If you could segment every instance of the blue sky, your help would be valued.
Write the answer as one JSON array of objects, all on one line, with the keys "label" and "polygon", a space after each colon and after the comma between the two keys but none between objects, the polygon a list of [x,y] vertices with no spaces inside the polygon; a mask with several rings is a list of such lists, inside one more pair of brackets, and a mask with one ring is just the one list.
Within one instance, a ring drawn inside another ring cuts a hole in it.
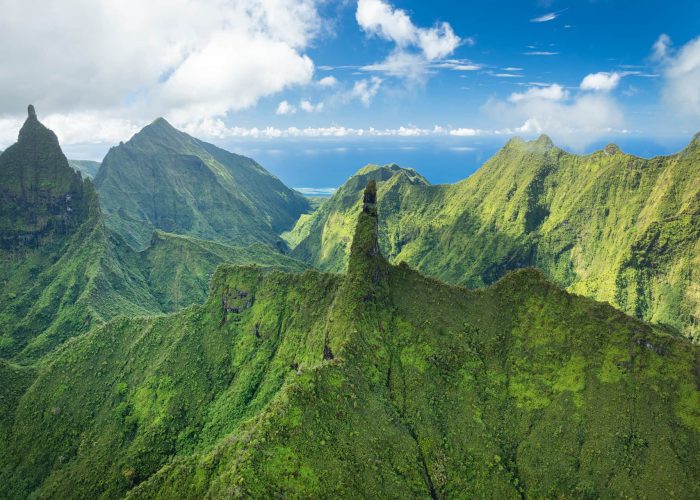
[{"label": "blue sky", "polygon": [[34,102],[42,119],[55,130],[70,157],[99,159],[111,145],[126,139],[157,116],[164,116],[181,129],[234,151],[252,155],[293,186],[335,186],[364,163],[396,161],[419,168],[433,182],[450,182],[466,176],[513,134],[531,138],[545,132],[566,149],[584,153],[614,140],[632,153],[646,156],[669,153],[687,143],[700,126],[700,1],[538,0],[483,0],[479,2],[378,0],[338,1],[314,0],[97,0],[86,5],[79,0],[5,0],[0,26],[0,149],[13,142],[27,103]]},{"label": "blue sky", "polygon": [[[335,20],[333,34],[316,42],[308,51],[317,66],[318,78],[330,76],[345,85],[373,77],[382,78],[381,88],[366,107],[357,102],[326,104],[321,112],[302,112],[298,103],[305,99],[315,104],[333,96],[336,89],[294,88],[264,100],[255,108],[236,115],[235,122],[241,126],[323,127],[333,123],[351,127],[397,128],[401,126],[432,128],[436,125],[480,129],[515,128],[523,123],[503,121],[489,111],[488,101],[508,101],[510,96],[544,84],[560,84],[572,97],[580,91],[580,84],[587,75],[602,72],[620,74],[619,82],[608,94],[615,102],[624,116],[607,134],[613,136],[623,131],[640,136],[669,135],[676,138],[696,132],[700,127],[700,116],[691,116],[670,130],[659,129],[654,121],[676,111],[663,101],[664,78],[662,64],[654,58],[654,45],[664,33],[679,47],[700,35],[700,2],[687,1],[663,2],[649,0],[638,2],[603,0],[597,1],[507,1],[453,2],[439,0],[430,2],[396,1],[389,3],[394,9],[403,9],[417,27],[429,28],[446,21],[463,41],[445,59],[459,60],[461,64],[443,68],[431,67],[419,78],[361,69],[383,61],[397,49],[394,42],[362,30],[356,19],[357,5],[351,2],[328,8]],[[296,107],[297,113],[281,116],[273,116],[282,100]],[[585,148],[588,141],[574,145]],[[557,130],[547,130],[543,130],[557,136]],[[553,19],[534,23],[537,18]],[[459,65],[468,69],[460,72]]]}]

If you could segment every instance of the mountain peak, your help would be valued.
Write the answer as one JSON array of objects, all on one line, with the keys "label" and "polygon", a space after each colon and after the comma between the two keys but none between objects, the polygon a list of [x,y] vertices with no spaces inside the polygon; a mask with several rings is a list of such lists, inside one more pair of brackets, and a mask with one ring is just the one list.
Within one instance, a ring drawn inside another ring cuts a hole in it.
[{"label": "mountain peak", "polygon": [[613,143],[609,143],[611,144],[606,145],[603,151],[606,155],[611,156],[622,152],[619,146]]},{"label": "mountain peak", "polygon": [[150,125],[155,126],[165,127],[174,128],[166,119],[162,117],[159,117],[152,121]]},{"label": "mountain peak", "polygon": [[19,133],[18,142],[22,142],[29,140],[41,142],[43,146],[51,148],[54,150],[60,150],[58,139],[56,135],[39,121],[34,106],[30,104],[27,109],[28,115]]},{"label": "mountain peak", "polygon": [[182,134],[184,133],[177,129],[164,118],[162,117],[158,117],[149,124],[142,129],[141,132],[156,131],[168,133],[173,133]]},{"label": "mountain peak", "polygon": [[82,177],[71,168],[61,149],[57,136],[49,129],[39,122],[34,106],[28,105],[28,116],[19,133],[18,141],[0,155],[0,169],[4,182],[0,189],[0,199],[13,201],[0,207],[0,247],[5,248],[40,244],[44,237],[57,234],[65,234],[87,218],[91,202],[89,193],[85,192]]},{"label": "mountain peak", "polygon": [[379,286],[382,280],[383,270],[386,264],[380,252],[378,233],[377,190],[376,181],[371,180],[367,183],[364,193],[362,211],[359,216],[352,244],[348,269],[348,274],[357,286],[357,290],[366,299],[375,297]]},{"label": "mountain peak", "polygon": [[363,212],[373,217],[377,218],[377,194],[376,181],[370,180],[367,184],[364,192],[363,199]]},{"label": "mountain peak", "polygon": [[541,134],[537,139],[535,142],[535,144],[548,148],[554,147],[554,143],[553,142],[549,136],[545,134]]}]

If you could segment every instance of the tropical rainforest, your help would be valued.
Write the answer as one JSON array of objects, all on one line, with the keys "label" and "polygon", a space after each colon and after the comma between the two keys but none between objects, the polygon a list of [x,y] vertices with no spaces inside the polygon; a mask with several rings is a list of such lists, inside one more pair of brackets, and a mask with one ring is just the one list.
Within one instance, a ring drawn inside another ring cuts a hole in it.
[{"label": "tropical rainforest", "polygon": [[546,135],[528,143],[515,137],[470,177],[451,185],[432,185],[416,171],[393,165],[363,167],[319,206],[288,187],[253,160],[191,137],[159,117],[127,141],[112,148],[102,162],[67,160],[54,133],[44,126],[31,105],[16,142],[0,155],[0,498],[672,498],[700,498],[700,135],[678,154],[643,160],[612,145],[584,157],[561,150]]}]

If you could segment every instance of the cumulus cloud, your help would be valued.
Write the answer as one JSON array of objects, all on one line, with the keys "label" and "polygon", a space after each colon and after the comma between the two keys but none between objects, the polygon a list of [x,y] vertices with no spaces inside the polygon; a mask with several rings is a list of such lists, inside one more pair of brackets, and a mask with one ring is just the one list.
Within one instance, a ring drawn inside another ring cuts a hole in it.
[{"label": "cumulus cloud", "polygon": [[331,76],[326,76],[328,77],[321,78],[318,82],[318,84],[322,87],[328,88],[337,86],[339,82],[338,81],[335,77]]},{"label": "cumulus cloud", "polygon": [[417,36],[417,29],[406,12],[400,9],[395,9],[389,4],[381,0],[359,0],[356,12],[356,19],[361,28],[369,34],[375,35],[388,40],[394,41],[400,46],[407,46],[415,43]]},{"label": "cumulus cloud", "polygon": [[696,117],[700,115],[700,37],[694,39],[677,49],[672,46],[670,38],[666,35],[661,35],[653,47],[653,55],[660,63],[664,80],[663,93],[663,100],[672,106],[674,110],[684,115]]},{"label": "cumulus cloud", "polygon": [[368,106],[373,98],[377,95],[382,84],[382,79],[377,77],[373,77],[369,79],[363,79],[356,82],[350,92],[346,94],[346,98],[351,99],[358,99],[363,105]]},{"label": "cumulus cloud", "polygon": [[314,63],[304,52],[323,27],[316,0],[238,0],[227,2],[190,0],[4,0],[0,23],[0,79],[3,91],[0,95],[0,115],[16,114],[18,103],[34,103],[47,120],[51,116],[64,117],[67,125],[76,108],[99,120],[115,120],[120,109],[124,120],[130,118],[146,122],[162,114],[177,123],[199,120],[252,106],[261,98],[295,85],[303,85],[313,81]]},{"label": "cumulus cloud", "polygon": [[363,32],[394,43],[395,47],[392,53],[382,62],[365,66],[361,69],[368,71],[381,71],[391,75],[415,79],[425,74],[429,64],[452,54],[461,43],[473,45],[475,40],[468,38],[463,40],[455,34],[450,24],[444,21],[430,28],[417,27],[404,10],[396,8],[383,0],[358,0],[356,19]]},{"label": "cumulus cloud", "polygon": [[281,128],[272,126],[247,128],[235,126],[229,127],[220,118],[205,120],[195,125],[191,125],[185,128],[186,132],[203,137],[221,139],[233,138],[246,139],[306,138],[378,137],[425,137],[436,136],[471,137],[481,135],[495,135],[512,132],[501,130],[484,130],[469,128],[455,128],[436,125],[431,128],[423,128],[411,125],[394,128],[376,128],[372,127],[362,128],[347,127],[338,125],[323,127],[308,127],[304,128],[294,127]]},{"label": "cumulus cloud", "polygon": [[307,100],[302,100],[299,105],[299,108],[303,111],[310,113],[322,111],[324,107],[324,103],[322,102],[315,104]]},{"label": "cumulus cloud", "polygon": [[451,136],[464,137],[471,137],[475,136],[480,135],[481,131],[471,128],[457,128],[449,130],[448,134]]},{"label": "cumulus cloud", "polygon": [[617,72],[608,73],[606,72],[597,72],[599,73],[588,74],[581,82],[580,87],[582,90],[605,91],[611,91],[617,87],[621,79],[622,75]]},{"label": "cumulus cloud", "polygon": [[297,110],[296,107],[285,100],[282,100],[279,104],[276,110],[276,115],[288,115],[296,113]]},{"label": "cumulus cloud", "polygon": [[547,133],[563,144],[579,150],[596,140],[620,130],[624,122],[623,114],[615,100],[605,93],[581,92],[573,95],[558,83],[545,86],[534,86],[522,93],[512,93],[506,101],[489,100],[483,109],[509,131],[514,133],[529,134]]},{"label": "cumulus cloud", "polygon": [[513,103],[536,100],[538,99],[554,101],[560,101],[568,98],[568,92],[561,86],[557,84],[553,84],[548,86],[535,86],[530,88],[526,91],[521,93],[513,93],[510,95],[508,100]]}]

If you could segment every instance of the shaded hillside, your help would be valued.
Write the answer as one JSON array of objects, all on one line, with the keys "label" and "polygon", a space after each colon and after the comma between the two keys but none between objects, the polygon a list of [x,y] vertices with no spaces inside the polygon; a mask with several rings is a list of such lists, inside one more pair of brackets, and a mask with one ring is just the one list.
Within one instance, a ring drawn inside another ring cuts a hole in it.
[{"label": "shaded hillside", "polygon": [[208,302],[168,317],[115,320],[73,342],[44,367],[12,413],[14,423],[7,447],[0,447],[0,483],[8,486],[8,496],[137,498],[210,497],[398,497],[407,498],[490,497],[697,497],[700,493],[700,364],[698,347],[680,338],[666,335],[608,306],[565,293],[533,269],[510,273],[491,288],[475,291],[441,284],[404,266],[392,267],[378,251],[376,194],[368,188],[356,228],[347,275],[289,274],[250,267],[221,267],[215,275]]},{"label": "shaded hillside", "polygon": [[[544,136],[532,142],[513,139],[471,177],[453,185],[432,186],[407,179],[414,171],[370,167],[384,177],[379,187],[379,206],[384,216],[380,225],[381,247],[392,262],[405,261],[427,273],[453,283],[476,287],[495,282],[509,270],[530,266],[541,268],[549,278],[569,290],[609,303],[648,322],[667,324],[691,337],[700,334],[700,136],[696,136],[688,147],[676,155],[645,160],[624,153],[613,145],[587,156],[572,155],[557,148]],[[368,175],[364,168],[315,213],[300,220],[286,238],[294,248],[293,254],[323,269],[339,271],[345,268],[348,252],[347,237],[354,225],[353,214],[360,202],[361,190],[355,181]]]},{"label": "shaded hillside", "polygon": [[233,244],[239,246],[258,242],[278,244],[277,234],[290,228],[301,214],[309,209],[308,201],[299,193],[286,187],[283,183],[251,159],[233,154],[194,138],[173,128],[166,120],[159,118],[126,142],[110,149],[95,180],[100,197],[100,204],[107,217],[107,224],[136,249],[144,249],[148,244],[155,229]]}]

